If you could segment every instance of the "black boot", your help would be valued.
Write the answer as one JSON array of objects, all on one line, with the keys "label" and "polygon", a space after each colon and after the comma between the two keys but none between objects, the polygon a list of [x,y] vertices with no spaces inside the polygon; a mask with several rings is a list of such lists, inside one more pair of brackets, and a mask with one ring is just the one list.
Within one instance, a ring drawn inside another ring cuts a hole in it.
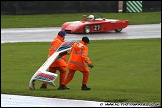
[{"label": "black boot", "polygon": [[47,86],[46,85],[42,84],[40,88],[41,89],[47,89]]},{"label": "black boot", "polygon": [[57,89],[58,90],[69,90],[71,88],[68,88],[68,87],[64,85],[60,85]]},{"label": "black boot", "polygon": [[91,88],[89,88],[85,85],[87,84],[82,84],[81,90],[91,90]]}]

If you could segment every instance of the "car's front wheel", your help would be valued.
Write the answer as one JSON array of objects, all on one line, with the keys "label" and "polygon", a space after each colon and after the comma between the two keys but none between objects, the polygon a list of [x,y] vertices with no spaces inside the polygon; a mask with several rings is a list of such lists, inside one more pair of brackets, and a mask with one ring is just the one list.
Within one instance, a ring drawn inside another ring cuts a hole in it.
[{"label": "car's front wheel", "polygon": [[84,27],[84,33],[88,33],[86,34],[90,33],[90,27],[91,26],[87,25]]},{"label": "car's front wheel", "polygon": [[122,30],[120,27],[119,29],[115,29],[115,32],[121,32]]}]

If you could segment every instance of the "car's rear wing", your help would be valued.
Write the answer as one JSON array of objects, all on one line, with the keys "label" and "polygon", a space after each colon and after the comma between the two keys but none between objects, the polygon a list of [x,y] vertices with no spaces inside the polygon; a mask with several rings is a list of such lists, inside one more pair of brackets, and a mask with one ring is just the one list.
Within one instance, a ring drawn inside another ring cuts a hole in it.
[{"label": "car's rear wing", "polygon": [[78,41],[75,40],[70,40],[72,41],[67,41],[63,42],[60,46],[56,51],[56,52],[51,55],[45,62],[35,73],[31,78],[29,84],[29,88],[32,90],[36,89],[35,88],[35,81],[37,80],[45,82],[49,84],[50,85],[55,87],[54,81],[57,77],[58,75],[54,73],[48,72],[47,70],[52,63],[59,57],[59,54],[67,51],[71,49],[72,45],[76,42]]}]

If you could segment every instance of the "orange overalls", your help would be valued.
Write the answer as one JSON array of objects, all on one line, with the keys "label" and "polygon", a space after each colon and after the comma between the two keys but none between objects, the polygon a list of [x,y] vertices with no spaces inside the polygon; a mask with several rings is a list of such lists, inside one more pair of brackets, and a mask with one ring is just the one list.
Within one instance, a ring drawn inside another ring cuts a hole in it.
[{"label": "orange overalls", "polygon": [[[60,85],[62,83],[66,76],[66,64],[67,66],[66,61],[66,56],[63,56],[58,58],[50,65],[49,70],[49,72],[56,73],[57,69],[60,73]],[[57,35],[57,36],[51,43],[49,51],[48,58],[53,54],[64,41],[64,38],[60,37],[62,36]],[[43,82],[42,83],[42,84],[47,86],[47,83]]]},{"label": "orange overalls", "polygon": [[65,85],[66,85],[72,80],[75,73],[75,71],[79,70],[82,74],[83,72],[83,77],[82,84],[87,84],[89,76],[89,70],[87,66],[86,65],[92,64],[92,63],[88,57],[88,47],[81,39],[80,42],[75,43],[72,47],[70,51],[70,56],[67,66],[68,69],[69,67],[69,72],[66,78],[62,84]]}]

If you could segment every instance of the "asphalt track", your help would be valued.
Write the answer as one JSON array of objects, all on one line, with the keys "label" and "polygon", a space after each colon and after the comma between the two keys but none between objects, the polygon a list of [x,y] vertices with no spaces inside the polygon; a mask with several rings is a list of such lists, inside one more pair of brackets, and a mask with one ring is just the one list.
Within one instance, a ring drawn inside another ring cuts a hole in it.
[{"label": "asphalt track", "polygon": [[[91,40],[95,40],[112,39],[129,39],[146,38],[161,38],[161,22],[160,24],[156,24],[136,25],[128,25],[128,27],[124,29],[119,33],[115,33],[114,31],[105,33],[101,33],[83,34],[67,34],[65,40],[79,40],[84,36],[90,37],[88,38]],[[52,41],[55,36],[56,36],[58,32],[61,28],[59,27],[52,27],[50,28],[17,28],[5,29],[1,29],[1,43],[10,42],[48,42]]]},{"label": "asphalt track", "polygon": [[[149,107],[149,105],[144,105],[140,106],[140,105],[133,106],[133,103],[118,103],[102,102],[79,100],[60,99],[56,98],[33,97],[31,96],[21,96],[15,95],[1,94],[1,107],[145,107]],[[90,40],[94,40],[113,39],[132,39],[151,38],[161,38],[161,22],[160,24],[156,24],[136,25],[130,25],[120,33],[111,32],[103,33],[81,34],[67,34],[65,40],[79,40],[84,36],[88,36]],[[60,27],[52,27],[50,28],[17,28],[1,29],[1,44],[8,42],[50,42],[57,34],[60,29]]]}]

